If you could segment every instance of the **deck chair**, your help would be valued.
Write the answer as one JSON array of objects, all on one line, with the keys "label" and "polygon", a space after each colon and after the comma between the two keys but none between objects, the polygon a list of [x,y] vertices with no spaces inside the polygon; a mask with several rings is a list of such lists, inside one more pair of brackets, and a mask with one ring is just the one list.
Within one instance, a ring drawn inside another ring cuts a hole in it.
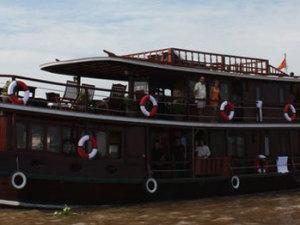
[{"label": "deck chair", "polygon": [[287,173],[289,172],[288,167],[288,156],[278,156],[277,161],[276,159],[277,171],[279,173]]},{"label": "deck chair", "polygon": [[[78,97],[74,103],[72,107],[73,108],[77,110],[83,111],[87,109],[86,107],[89,107],[91,104],[94,97],[95,87],[94,85],[84,84],[82,84],[81,87],[80,92]],[[86,90],[87,92],[87,97],[86,94]]]},{"label": "deck chair", "polygon": [[95,85],[86,84],[82,84],[82,89],[84,89],[83,91],[87,90],[88,92],[88,101],[91,102],[93,100],[95,92]]},{"label": "deck chair", "polygon": [[60,100],[57,102],[48,102],[47,106],[50,107],[68,108],[71,108],[74,103],[77,99],[79,95],[79,89],[78,87],[74,87],[78,85],[77,82],[71,81],[67,81],[63,97],[58,99]]},{"label": "deck chair", "polygon": [[113,84],[111,90],[110,96],[107,100],[108,105],[110,109],[114,109],[121,110],[123,106],[125,94],[126,92],[126,85],[118,84]]}]

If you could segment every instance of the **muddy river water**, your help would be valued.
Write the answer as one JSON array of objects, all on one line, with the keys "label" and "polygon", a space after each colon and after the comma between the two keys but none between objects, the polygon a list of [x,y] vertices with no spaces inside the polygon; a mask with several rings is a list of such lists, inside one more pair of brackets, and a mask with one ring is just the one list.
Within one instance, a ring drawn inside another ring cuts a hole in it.
[{"label": "muddy river water", "polygon": [[124,225],[141,225],[145,224],[158,225],[168,225],[203,224],[207,225],[218,224],[232,224],[236,225],[240,224],[251,225],[261,224],[274,225],[278,224],[283,225],[291,224],[295,225],[300,224],[300,191],[287,191],[276,193],[272,192],[257,194],[221,197],[205,198],[195,200],[154,202],[131,205],[113,206],[104,206],[85,209],[87,208],[72,209],[70,215],[54,215],[55,210],[20,209],[0,207],[0,224],[11,225],[25,225],[62,224],[85,225]]}]

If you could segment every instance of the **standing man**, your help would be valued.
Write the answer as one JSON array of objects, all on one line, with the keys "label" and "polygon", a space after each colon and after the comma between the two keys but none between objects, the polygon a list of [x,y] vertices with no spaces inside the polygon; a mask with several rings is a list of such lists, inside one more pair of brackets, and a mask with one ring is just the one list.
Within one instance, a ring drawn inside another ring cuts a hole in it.
[{"label": "standing man", "polygon": [[204,110],[206,103],[206,95],[207,97],[206,91],[205,78],[202,76],[201,76],[198,82],[195,84],[194,89],[195,102],[197,105],[198,111],[200,115],[202,115],[204,114]]}]

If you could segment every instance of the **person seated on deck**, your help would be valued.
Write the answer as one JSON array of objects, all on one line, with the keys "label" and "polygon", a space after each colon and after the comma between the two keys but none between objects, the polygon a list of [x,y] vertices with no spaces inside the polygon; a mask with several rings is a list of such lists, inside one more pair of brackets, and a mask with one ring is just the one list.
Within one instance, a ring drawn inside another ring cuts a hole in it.
[{"label": "person seated on deck", "polygon": [[205,145],[203,140],[200,140],[200,142],[196,141],[195,145],[196,147],[195,152],[197,157],[202,158],[208,158],[211,154],[209,147],[206,145]]},{"label": "person seated on deck", "polygon": [[256,163],[255,161],[256,167],[256,169],[258,173],[266,173],[268,168],[268,164],[267,157],[265,155],[261,154],[256,157]]},{"label": "person seated on deck", "polygon": [[204,110],[206,103],[206,95],[207,95],[206,91],[205,78],[202,76],[201,76],[198,82],[195,84],[194,88],[194,92],[195,102],[197,105],[199,115],[203,115],[204,114]]}]

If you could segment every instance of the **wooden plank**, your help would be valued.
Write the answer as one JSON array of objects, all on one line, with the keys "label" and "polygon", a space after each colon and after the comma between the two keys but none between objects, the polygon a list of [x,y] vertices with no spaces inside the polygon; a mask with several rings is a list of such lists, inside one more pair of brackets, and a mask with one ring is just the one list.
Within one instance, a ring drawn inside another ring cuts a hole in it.
[{"label": "wooden plank", "polygon": [[8,118],[5,116],[1,116],[0,119],[0,151],[6,151],[7,149],[7,133],[8,125],[7,127]]}]

